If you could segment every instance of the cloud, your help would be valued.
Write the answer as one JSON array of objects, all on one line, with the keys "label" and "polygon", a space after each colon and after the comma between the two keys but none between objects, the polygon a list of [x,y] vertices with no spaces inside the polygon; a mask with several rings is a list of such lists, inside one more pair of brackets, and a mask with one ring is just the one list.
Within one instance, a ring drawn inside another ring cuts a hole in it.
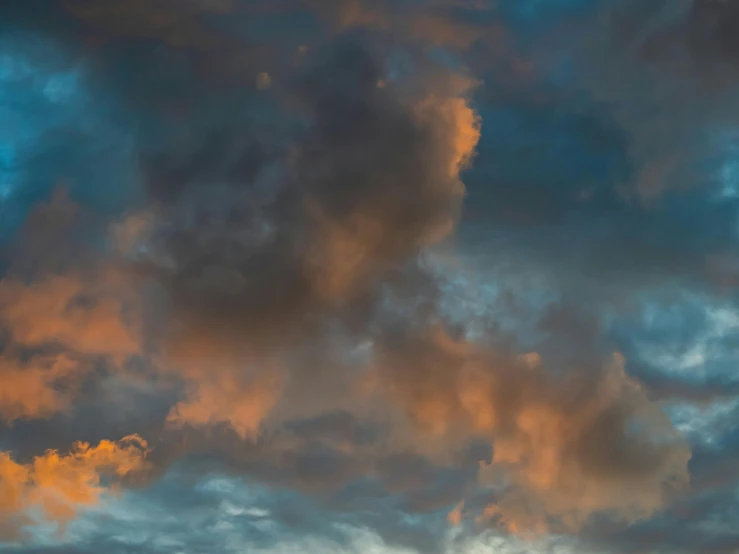
[{"label": "cloud", "polygon": [[259,433],[261,424],[279,400],[281,389],[281,383],[279,370],[272,372],[264,368],[260,368],[260,373],[252,377],[248,375],[244,364],[236,367],[218,363],[219,355],[189,358],[189,370],[185,370],[184,376],[192,390],[186,399],[176,404],[169,413],[168,420],[173,425],[207,426],[219,423],[227,423],[243,438],[254,437]]},{"label": "cloud", "polygon": [[443,438],[459,437],[463,432],[491,437],[493,445],[492,460],[484,464],[480,475],[481,483],[504,489],[499,500],[484,511],[514,533],[543,532],[553,525],[556,530],[574,531],[582,527],[590,518],[601,513],[630,521],[647,518],[667,504],[670,495],[687,486],[690,450],[657,405],[650,402],[641,387],[624,373],[623,358],[617,354],[609,368],[590,368],[588,373],[572,368],[561,381],[547,371],[537,355],[529,355],[519,360],[502,358],[465,342],[452,339],[439,330],[425,336],[391,338],[389,358],[378,361],[379,383],[401,404],[422,432]]},{"label": "cloud", "polygon": [[[268,168],[255,168],[252,180],[238,174],[228,180],[230,167],[222,167],[212,179],[227,178],[218,195],[211,195],[212,180],[183,182],[159,206],[136,260],[142,274],[162,288],[168,314],[162,330],[164,345],[162,366],[180,367],[194,397],[174,409],[171,420],[181,423],[229,419],[242,435],[253,432],[279,396],[280,383],[290,350],[307,338],[320,336],[322,321],[344,318],[374,296],[373,290],[393,269],[418,255],[424,247],[437,243],[453,231],[464,190],[458,174],[472,156],[479,134],[479,119],[462,96],[448,97],[426,92],[420,99],[395,86],[377,88],[381,69],[368,50],[348,39],[331,46],[323,59],[297,80],[294,94],[307,114],[309,124],[266,191],[258,186]],[[155,199],[163,176],[160,170],[151,187]],[[206,151],[201,163],[205,165],[213,154]]]},{"label": "cloud", "polygon": [[4,384],[0,396],[0,415],[2,419],[11,423],[18,419],[24,418],[47,417],[68,407],[70,398],[55,386],[58,381],[75,375],[80,370],[79,363],[64,356],[50,356],[48,357],[38,357],[29,363],[23,364],[3,357],[0,361],[0,372]]},{"label": "cloud", "polygon": [[[55,451],[49,451],[26,464],[17,463],[6,453],[0,453],[0,513],[2,517],[2,539],[20,539],[23,527],[36,521],[38,517],[46,521],[58,523],[62,530],[66,523],[76,516],[78,509],[95,505],[103,492],[110,487],[101,485],[101,478],[106,475],[120,480],[146,467],[145,456],[148,449],[147,443],[134,434],[117,441],[103,441],[93,448],[88,443],[76,443],[68,455],[61,455]],[[42,511],[37,516],[36,507]]]},{"label": "cloud", "polygon": [[670,6],[663,6],[657,9],[669,17],[663,17],[663,22],[645,41],[644,49],[653,59],[661,59],[679,56],[686,53],[691,57],[694,64],[693,69],[700,72],[716,70],[725,65],[730,66],[736,62],[737,45],[735,41],[735,32],[739,19],[739,14],[734,3],[720,0],[693,0]]},{"label": "cloud", "polygon": [[115,277],[103,275],[86,282],[79,276],[51,276],[40,282],[27,285],[11,278],[3,280],[0,284],[0,303],[3,315],[3,322],[9,330],[10,338],[17,343],[31,347],[52,343],[63,345],[73,351],[86,354],[106,354],[116,358],[131,355],[139,351],[139,341],[134,330],[128,328],[125,320],[126,312],[123,300],[117,297]]},{"label": "cloud", "polygon": [[93,373],[95,361],[103,358],[119,368],[131,357],[142,352],[143,346],[139,299],[131,285],[116,269],[95,259],[96,268],[88,266],[89,256],[79,238],[78,223],[85,222],[84,214],[66,198],[58,197],[50,203],[35,210],[23,228],[21,241],[14,246],[22,253],[14,257],[14,264],[0,281],[0,327],[3,331],[4,341],[0,362],[0,374],[7,385],[0,394],[0,413],[5,420],[12,422],[20,418],[48,417],[58,411],[66,410],[86,377]]},{"label": "cloud", "polygon": [[90,24],[93,29],[100,29],[102,36],[115,37],[154,37],[172,46],[181,47],[203,47],[219,39],[216,35],[209,33],[199,18],[204,14],[212,13],[219,14],[229,14],[237,3],[232,1],[195,1],[180,3],[167,1],[154,3],[141,1],[126,2],[115,0],[107,0],[103,3],[94,3],[83,0],[73,0],[63,3],[64,8],[76,17]]},{"label": "cloud", "polygon": [[[0,286],[0,434],[11,533],[33,528],[33,549],[41,544],[45,519],[73,529],[60,551],[204,550],[223,553],[253,545],[266,551],[317,537],[316,548],[404,548],[431,553],[479,547],[472,535],[486,534],[515,551],[515,534],[549,533],[573,548],[630,549],[671,542],[677,506],[690,507],[697,524],[676,535],[698,550],[707,543],[702,521],[731,503],[714,488],[734,484],[735,432],[727,410],[737,391],[729,371],[735,355],[729,329],[708,332],[714,321],[681,312],[686,296],[717,305],[734,306],[736,219],[732,79],[716,69],[731,63],[730,8],[704,2],[480,2],[248,1],[75,1],[0,8],[0,25],[24,31],[0,44],[0,110],[22,113],[7,164],[15,196],[4,205],[18,222],[58,182],[68,181],[69,199],[59,197],[34,211],[3,253]],[[234,483],[265,487],[263,505],[251,505],[230,490]],[[133,433],[142,439],[77,447],[67,457],[43,451]],[[101,501],[109,479],[131,487],[124,498]],[[231,484],[203,493],[202,474],[225,474]],[[48,85],[62,69],[74,77],[74,87]],[[34,79],[6,76],[26,62]],[[734,544],[723,526],[716,548]],[[698,509],[702,494],[716,511]],[[80,496],[70,489],[81,474]]]}]

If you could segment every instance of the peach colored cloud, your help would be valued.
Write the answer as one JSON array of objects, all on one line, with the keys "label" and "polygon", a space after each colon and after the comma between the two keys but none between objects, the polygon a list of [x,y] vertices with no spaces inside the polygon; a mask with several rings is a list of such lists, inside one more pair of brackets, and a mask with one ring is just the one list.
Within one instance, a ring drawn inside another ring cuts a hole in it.
[{"label": "peach colored cloud", "polygon": [[[106,491],[115,491],[116,483],[123,479],[147,468],[148,443],[136,435],[132,435],[117,441],[103,441],[93,447],[87,443],[76,443],[69,454],[61,455],[56,451],[51,450],[25,464],[14,461],[8,453],[0,452],[0,539],[19,539],[24,527],[44,521],[58,524],[61,531],[81,508],[95,506]],[[103,476],[112,479],[112,485],[101,484]]]},{"label": "peach colored cloud", "polygon": [[0,419],[11,423],[18,419],[39,417],[44,418],[67,408],[71,399],[68,387],[57,386],[68,378],[74,378],[83,368],[79,361],[72,359],[65,355],[57,356],[36,356],[26,363],[0,356]]},{"label": "peach colored cloud", "polygon": [[9,278],[0,282],[0,322],[6,326],[13,341],[26,346],[40,346],[50,343],[62,345],[76,352],[95,355],[108,355],[116,357],[124,357],[138,352],[140,348],[140,331],[135,309],[136,298],[126,288],[123,276],[103,270],[88,278],[73,273],[64,275],[49,275],[29,284],[16,278]]},{"label": "peach colored cloud", "polygon": [[[448,157],[449,176],[454,179],[458,179],[460,171],[466,168],[472,159],[481,134],[481,118],[470,106],[465,98],[458,96],[446,97],[430,96],[419,105],[418,111],[419,117],[435,121],[435,127],[438,133],[442,135],[441,142],[446,145],[447,149],[443,155]],[[456,88],[463,87],[467,88],[475,84],[458,77],[457,83],[453,82],[448,85]],[[467,92],[461,89],[458,93]]]},{"label": "peach colored cloud", "polygon": [[[514,533],[524,529],[538,533],[546,532],[550,523],[556,530],[577,531],[595,513],[607,513],[629,522],[649,518],[667,504],[670,495],[689,485],[687,465],[691,454],[659,406],[649,401],[640,386],[625,374],[623,357],[617,354],[603,376],[587,397],[578,399],[577,404],[544,396],[520,405],[511,429],[496,440],[492,463],[482,469],[482,483],[494,483],[499,479],[498,468],[505,467],[514,490],[488,509],[488,515],[500,515],[500,522]],[[567,400],[565,391],[560,398]]]},{"label": "peach colored cloud", "polygon": [[[47,417],[68,407],[78,383],[93,367],[89,357],[106,356],[113,364],[120,364],[130,356],[141,351],[140,324],[136,298],[121,276],[111,271],[101,270],[91,275],[74,274],[57,275],[51,274],[29,283],[11,276],[0,282],[0,323],[10,340],[0,357],[0,417],[11,422],[20,418]],[[35,352],[29,359],[28,350]]]},{"label": "peach colored cloud", "polygon": [[447,519],[451,525],[456,526],[460,524],[463,518],[464,502],[461,502],[448,514]]},{"label": "peach colored cloud", "polygon": [[622,357],[616,354],[611,364],[603,369],[594,368],[592,373],[570,372],[567,379],[557,378],[547,372],[536,354],[516,359],[502,356],[461,340],[454,340],[439,329],[387,353],[377,368],[379,386],[406,411],[420,433],[436,437],[441,445],[462,435],[490,437],[494,450],[492,461],[481,466],[480,484],[499,491],[499,500],[486,509],[483,519],[493,519],[514,534],[539,533],[551,528],[556,531],[576,531],[595,514],[604,514],[629,521],[650,517],[669,502],[670,494],[688,485],[689,450],[658,405],[650,401],[640,386],[625,374]]},{"label": "peach colored cloud", "polygon": [[158,361],[164,371],[170,371],[184,379],[186,387],[185,397],[172,408],[166,420],[172,425],[201,427],[219,424],[227,424],[243,438],[253,437],[258,433],[260,425],[280,398],[283,380],[280,369],[267,360],[255,358],[244,345],[204,332],[197,337],[193,336],[187,340],[170,343],[165,356]]},{"label": "peach colored cloud", "polygon": [[170,424],[177,426],[187,425],[201,427],[223,423],[228,424],[241,438],[254,438],[258,433],[262,422],[269,414],[280,398],[281,380],[279,374],[272,374],[266,371],[254,377],[240,377],[238,372],[229,372],[220,368],[214,370],[210,375],[205,371],[197,375],[190,373],[188,382],[189,390],[185,399],[177,403],[169,413],[167,420]]}]

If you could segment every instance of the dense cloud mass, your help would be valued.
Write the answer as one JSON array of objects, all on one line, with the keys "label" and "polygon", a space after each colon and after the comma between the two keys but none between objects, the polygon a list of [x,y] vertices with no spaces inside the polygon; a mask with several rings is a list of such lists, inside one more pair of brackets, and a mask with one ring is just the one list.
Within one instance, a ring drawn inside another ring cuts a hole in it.
[{"label": "dense cloud mass", "polygon": [[739,183],[737,112],[739,6],[730,0],[425,0],[417,2],[374,0],[33,0],[0,6],[0,550],[11,553],[380,552],[394,553],[555,552],[731,553],[739,549],[737,378]]},{"label": "dense cloud mass", "polygon": [[108,473],[121,477],[145,468],[144,455],[147,445],[140,437],[133,435],[118,442],[104,441],[92,448],[88,443],[76,443],[71,453],[60,456],[58,452],[51,450],[40,456],[35,457],[31,463],[19,464],[4,453],[0,459],[0,474],[3,478],[0,499],[0,512],[3,516],[2,533],[3,539],[14,539],[24,525],[33,523],[32,507],[40,506],[42,516],[63,526],[76,515],[78,507],[96,503],[103,489],[100,486],[101,475]]}]

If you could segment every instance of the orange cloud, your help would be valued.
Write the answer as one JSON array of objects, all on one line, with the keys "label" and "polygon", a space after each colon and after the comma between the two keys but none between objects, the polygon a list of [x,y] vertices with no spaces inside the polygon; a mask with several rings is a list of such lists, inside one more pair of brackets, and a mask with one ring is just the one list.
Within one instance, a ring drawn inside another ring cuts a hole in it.
[{"label": "orange cloud", "polygon": [[[81,274],[49,275],[30,283],[11,277],[0,282],[0,323],[7,333],[10,340],[0,358],[0,417],[8,421],[21,418],[46,417],[67,407],[78,382],[93,367],[87,356],[105,356],[115,363],[121,363],[128,357],[141,351],[140,326],[136,299],[122,277],[111,271],[102,270],[84,278]],[[55,352],[37,353],[30,357],[23,353],[53,346]]]},{"label": "orange cloud", "polygon": [[135,299],[128,294],[122,277],[112,272],[104,271],[90,278],[85,278],[80,275],[51,275],[29,284],[17,279],[10,278],[0,282],[0,320],[8,329],[13,340],[26,346],[40,346],[50,343],[62,345],[76,352],[95,355],[127,356],[139,351],[140,345],[138,323],[132,309]]},{"label": "orange cloud", "polygon": [[493,519],[515,534],[541,533],[552,525],[559,531],[576,531],[594,514],[603,513],[629,521],[649,517],[668,503],[670,494],[689,484],[687,466],[691,453],[658,405],[650,402],[640,385],[626,375],[620,354],[604,369],[589,374],[573,372],[567,380],[558,380],[547,372],[536,354],[516,359],[505,358],[464,341],[453,340],[439,329],[414,344],[411,340],[400,350],[390,351],[378,367],[380,385],[403,407],[420,432],[436,438],[441,445],[462,435],[490,437],[494,450],[492,462],[481,466],[480,484],[511,489],[496,504],[489,506],[482,518]]},{"label": "orange cloud", "polygon": [[444,103],[441,107],[441,114],[447,122],[451,130],[452,158],[452,164],[450,173],[457,177],[460,171],[468,166],[473,156],[481,135],[481,119],[468,104],[466,100],[459,98],[452,98]]},{"label": "orange cloud", "polygon": [[463,518],[464,502],[461,502],[448,514],[447,519],[451,525],[456,526],[460,524]]},{"label": "orange cloud", "polygon": [[38,417],[47,417],[68,407],[70,398],[56,385],[66,378],[75,376],[81,369],[80,363],[64,355],[58,356],[38,356],[25,363],[0,356],[0,379],[2,383],[0,390],[0,418],[12,423],[15,419]]},{"label": "orange cloud", "polygon": [[[453,179],[458,179],[461,170],[465,169],[473,157],[481,135],[481,118],[469,105],[466,99],[458,96],[446,97],[431,96],[419,105],[418,113],[421,118],[428,118],[436,122],[434,126],[440,135],[440,142],[446,146],[446,152],[442,153],[448,166],[449,176]],[[461,80],[461,85],[469,87],[472,83]],[[451,83],[451,86],[460,86],[460,84]],[[460,181],[459,186],[464,188]]]},{"label": "orange cloud", "polygon": [[279,368],[262,360],[256,360],[240,345],[203,333],[199,337],[181,342],[171,343],[166,357],[160,360],[160,365],[185,379],[187,390],[186,397],[172,408],[167,419],[170,424],[176,426],[189,425],[199,427],[217,424],[227,424],[243,438],[253,437],[257,434],[261,423],[278,401],[282,390],[283,378]]},{"label": "orange cloud", "polygon": [[547,520],[569,531],[578,530],[593,513],[608,513],[628,521],[648,518],[667,504],[669,494],[689,484],[687,465],[691,456],[689,448],[681,442],[667,417],[658,406],[649,401],[639,385],[625,374],[621,355],[616,355],[603,377],[585,398],[567,399],[565,392],[561,397],[542,396],[520,405],[510,428],[496,440],[493,462],[482,471],[481,479],[485,484],[498,480],[497,466],[505,466],[517,489],[490,508],[501,517],[501,522],[512,531],[526,529],[541,533],[547,529]]},{"label": "orange cloud", "polygon": [[333,221],[324,215],[318,207],[311,207],[310,210],[319,223],[322,237],[316,243],[317,247],[311,253],[310,262],[314,267],[315,279],[314,286],[321,297],[329,301],[346,298],[352,294],[356,285],[375,269],[376,254],[385,239],[382,221],[358,212],[342,222]]},{"label": "orange cloud", "polygon": [[235,374],[216,370],[211,377],[202,376],[189,381],[190,392],[187,399],[176,404],[172,409],[167,419],[170,424],[179,425],[206,426],[221,423],[226,423],[243,438],[253,437],[258,433],[260,425],[270,412],[279,399],[281,387],[280,377],[266,373],[253,379],[238,379]]},{"label": "orange cloud", "polygon": [[[116,481],[146,469],[147,443],[136,434],[117,441],[102,441],[94,447],[82,442],[76,443],[69,454],[61,455],[56,451],[50,450],[26,464],[16,463],[9,454],[0,452],[0,539],[17,539],[24,527],[42,521],[57,523],[61,529],[78,514],[79,509],[96,505],[102,494],[115,488]],[[100,484],[104,476],[113,479],[113,485],[107,486]]]}]

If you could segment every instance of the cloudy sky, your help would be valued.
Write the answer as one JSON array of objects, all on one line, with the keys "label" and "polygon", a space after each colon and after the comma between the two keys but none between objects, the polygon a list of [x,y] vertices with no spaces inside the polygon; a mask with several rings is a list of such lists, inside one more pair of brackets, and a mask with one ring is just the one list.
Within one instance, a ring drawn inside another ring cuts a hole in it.
[{"label": "cloudy sky", "polygon": [[4,554],[729,554],[739,548],[739,1],[723,0],[27,0],[0,2],[0,551]]}]

